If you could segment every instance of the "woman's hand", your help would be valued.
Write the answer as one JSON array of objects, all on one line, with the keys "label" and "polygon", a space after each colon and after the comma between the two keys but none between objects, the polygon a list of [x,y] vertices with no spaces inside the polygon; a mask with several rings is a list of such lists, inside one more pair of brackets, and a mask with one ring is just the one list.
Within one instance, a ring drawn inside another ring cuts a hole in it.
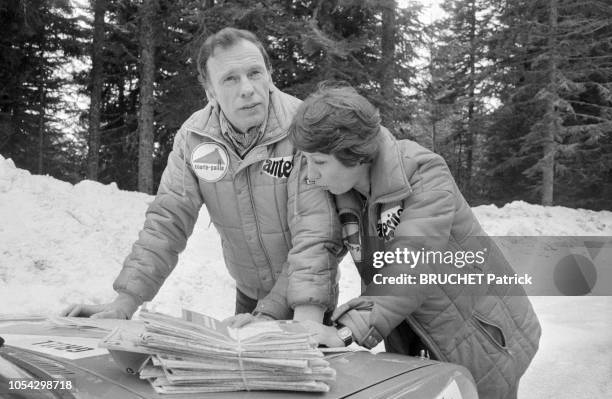
[{"label": "woman's hand", "polygon": [[315,339],[319,345],[324,345],[330,348],[335,347],[344,347],[345,345],[338,335],[336,327],[331,326],[327,326],[317,322],[306,320],[299,323],[309,332],[315,334]]}]

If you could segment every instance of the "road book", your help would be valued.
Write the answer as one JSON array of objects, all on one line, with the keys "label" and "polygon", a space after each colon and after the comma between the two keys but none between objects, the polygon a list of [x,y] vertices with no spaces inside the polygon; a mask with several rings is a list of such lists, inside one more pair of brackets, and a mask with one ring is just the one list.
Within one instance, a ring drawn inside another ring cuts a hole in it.
[{"label": "road book", "polygon": [[126,352],[145,355],[135,371],[141,378],[148,380],[158,393],[196,393],[253,390],[281,390],[323,392],[329,391],[328,382],[335,379],[335,373],[318,348],[312,334],[308,333],[299,323],[291,321],[264,321],[251,323],[241,328],[232,328],[214,318],[184,309],[182,318],[146,311],[140,312],[140,320],[133,323],[123,323],[102,340],[101,345],[116,355]]}]

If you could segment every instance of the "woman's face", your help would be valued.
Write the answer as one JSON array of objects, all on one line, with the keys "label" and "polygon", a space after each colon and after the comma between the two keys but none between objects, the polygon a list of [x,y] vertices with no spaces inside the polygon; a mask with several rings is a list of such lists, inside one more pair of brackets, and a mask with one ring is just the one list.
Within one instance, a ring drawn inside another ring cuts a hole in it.
[{"label": "woman's face", "polygon": [[[304,153],[307,160],[308,168],[308,179],[315,184],[327,190],[336,195],[345,193],[354,188],[360,189],[368,179],[368,167],[364,164],[346,167],[332,155],[315,152],[313,153]],[[369,186],[366,190],[369,191]]]}]

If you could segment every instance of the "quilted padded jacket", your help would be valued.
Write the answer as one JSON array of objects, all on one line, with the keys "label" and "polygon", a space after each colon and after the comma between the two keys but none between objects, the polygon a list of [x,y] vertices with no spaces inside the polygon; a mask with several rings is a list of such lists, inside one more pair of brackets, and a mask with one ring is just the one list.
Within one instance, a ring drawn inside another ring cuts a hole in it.
[{"label": "quilted padded jacket", "polygon": [[257,145],[242,160],[221,134],[218,106],[213,103],[194,113],[183,125],[177,134],[156,197],[147,210],[145,223],[114,284],[115,291],[133,296],[139,303],[152,299],[173,269],[192,232],[201,206],[206,205],[212,223],[220,233],[225,263],[238,288],[249,297],[260,300],[256,309],[277,318],[291,318],[291,309],[299,305],[317,305],[331,311],[337,300],[337,256],[342,249],[339,225],[331,196],[321,189],[301,183],[306,177],[306,163],[287,138],[287,128],[300,101],[272,87],[270,95],[270,103],[264,135]]},{"label": "quilted padded jacket", "polygon": [[[381,282],[381,277],[394,277],[402,275],[439,274],[458,272],[503,275],[513,275],[513,270],[499,249],[483,230],[457,187],[445,162],[441,157],[409,140],[397,141],[384,127],[379,138],[379,152],[370,169],[371,194],[368,199],[353,191],[335,197],[343,228],[344,239],[352,254],[366,288],[362,295],[341,306],[336,312],[341,315],[339,322],[349,327],[360,344],[371,348],[384,338],[388,350],[417,356],[422,348],[438,360],[461,364],[470,370],[475,380],[481,398],[515,398],[519,379],[528,367],[538,348],[541,331],[538,320],[522,287],[497,286],[486,284],[405,284],[381,286],[372,282],[374,274],[381,273],[375,281]],[[379,269],[373,267],[372,253],[377,250],[392,252],[406,249],[419,252],[427,249],[477,252],[486,248],[480,265],[474,259],[460,270],[440,262],[421,262],[411,267],[393,262]]]}]

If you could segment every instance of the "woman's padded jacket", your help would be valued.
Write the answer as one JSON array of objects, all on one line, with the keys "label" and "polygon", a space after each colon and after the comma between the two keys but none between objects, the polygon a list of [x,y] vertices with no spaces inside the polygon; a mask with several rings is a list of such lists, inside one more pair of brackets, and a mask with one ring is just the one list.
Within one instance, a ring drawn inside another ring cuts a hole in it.
[{"label": "woman's padded jacket", "polygon": [[[379,269],[372,269],[372,262],[356,262],[364,283],[369,285],[363,295],[341,306],[336,313],[344,315],[338,321],[350,328],[359,344],[372,348],[384,338],[392,338],[396,351],[409,354],[409,333],[398,336],[400,324],[407,324],[436,359],[460,364],[468,368],[476,381],[480,398],[510,398],[515,396],[518,380],[525,371],[537,351],[541,331],[538,320],[522,287],[502,288],[485,284],[475,285],[396,285],[382,290],[371,283],[374,272],[389,276],[425,273],[452,273],[455,266],[419,263],[414,268],[401,264],[391,264]],[[361,244],[366,245],[373,242],[385,251],[395,252],[397,248],[418,251],[423,248],[444,249],[454,251],[478,251],[488,247],[484,263],[471,271],[475,273],[489,273],[513,275],[513,270],[499,249],[485,233],[458,189],[446,164],[441,157],[409,140],[397,141],[384,127],[379,139],[380,150],[370,169],[371,195],[367,202],[354,191],[335,197],[341,221],[352,220],[351,240],[355,243],[355,216],[359,217]],[[353,247],[352,255],[370,252],[364,259],[371,255],[372,249]]]},{"label": "woman's padded jacket", "polygon": [[[328,193],[314,186],[305,184],[307,165],[287,137],[287,129],[300,100],[272,88],[265,132],[259,143],[241,160],[220,132],[218,105],[210,103],[187,120],[177,134],[155,199],[147,210],[145,223],[114,284],[116,292],[130,294],[140,303],[152,299],[177,263],[179,253],[183,251],[192,232],[201,206],[205,204],[213,224],[220,233],[225,263],[239,290],[251,298],[259,299],[257,310],[279,319],[291,318],[291,309],[299,305],[318,305],[331,312],[337,303],[337,257],[342,250],[339,225],[332,199]],[[203,146],[213,154],[225,172],[201,177],[193,167],[204,160],[192,155]],[[282,167],[271,167],[274,162]]]}]

